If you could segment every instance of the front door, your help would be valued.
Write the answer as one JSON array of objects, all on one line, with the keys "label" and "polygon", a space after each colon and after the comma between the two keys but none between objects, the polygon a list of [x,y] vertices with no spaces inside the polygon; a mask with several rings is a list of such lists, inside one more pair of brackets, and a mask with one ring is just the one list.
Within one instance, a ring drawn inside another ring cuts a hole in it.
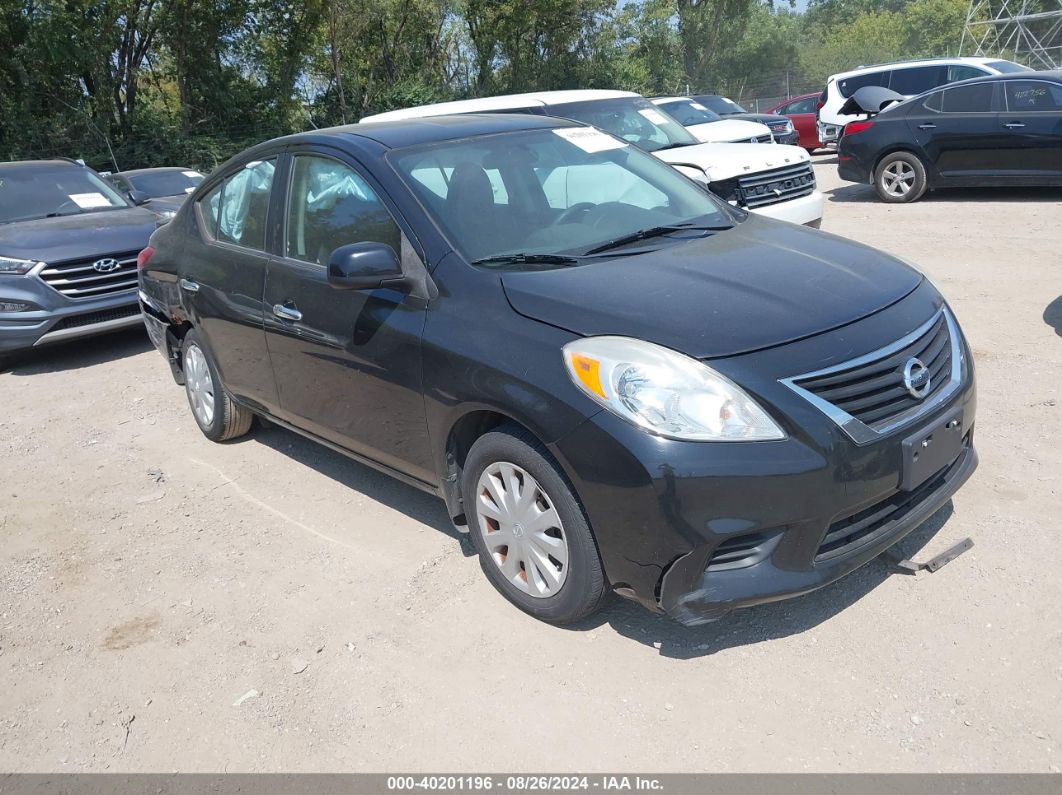
[{"label": "front door", "polygon": [[1000,119],[1008,142],[1008,173],[1017,179],[1042,178],[1053,181],[1062,177],[1062,85],[1044,80],[1003,80],[1005,107]]},{"label": "front door", "polygon": [[265,289],[265,320],[266,338],[279,395],[282,418],[318,436],[421,481],[434,481],[422,391],[421,338],[427,303],[393,288],[364,291],[332,288],[327,279],[328,257],[338,247],[357,242],[387,242],[399,255],[408,244],[391,213],[369,181],[350,161],[326,153],[304,151],[293,153],[289,191],[284,209],[285,229],[278,256],[269,263]]},{"label": "front door", "polygon": [[929,96],[922,105],[908,113],[907,119],[917,140],[928,156],[930,162],[943,180],[957,184],[968,183],[997,172],[1002,166],[1006,144],[999,118],[996,84],[992,82],[980,82],[944,89]]},{"label": "front door", "polygon": [[263,296],[266,273],[271,192],[276,158],[251,162],[219,184],[198,200],[195,209],[201,234],[188,237],[178,273],[183,306],[211,352],[227,389],[242,402],[271,411],[277,407],[277,397],[263,331]]}]

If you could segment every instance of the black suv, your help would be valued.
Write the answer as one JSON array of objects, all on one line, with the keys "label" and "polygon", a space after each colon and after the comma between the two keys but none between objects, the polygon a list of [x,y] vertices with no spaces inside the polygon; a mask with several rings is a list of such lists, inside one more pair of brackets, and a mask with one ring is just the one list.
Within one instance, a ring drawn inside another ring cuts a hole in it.
[{"label": "black suv", "polygon": [[92,170],[72,160],[0,162],[0,356],[36,346],[141,324],[137,296],[136,257],[156,227],[155,215],[130,203]]}]

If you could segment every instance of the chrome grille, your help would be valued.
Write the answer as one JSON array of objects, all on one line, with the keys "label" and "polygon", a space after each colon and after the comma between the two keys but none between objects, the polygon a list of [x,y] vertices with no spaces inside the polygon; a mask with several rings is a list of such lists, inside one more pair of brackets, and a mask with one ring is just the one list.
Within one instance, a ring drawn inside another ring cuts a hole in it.
[{"label": "chrome grille", "polygon": [[[880,434],[904,425],[940,405],[960,386],[962,375],[962,352],[959,331],[949,311],[942,307],[931,319],[906,337],[873,353],[827,369],[786,379],[782,382],[814,404],[834,420],[858,443],[870,441]],[[930,378],[929,389],[921,398],[911,395],[904,383],[904,368],[911,359],[919,359],[928,369]]]},{"label": "chrome grille", "polygon": [[751,209],[767,206],[809,195],[815,191],[816,181],[810,161],[740,177],[738,181],[738,199],[741,206]]},{"label": "chrome grille", "polygon": [[788,126],[789,126],[787,121],[782,121],[780,122],[772,122],[767,125],[773,133],[784,133],[788,132]]},{"label": "chrome grille", "polygon": [[764,135],[756,136],[752,137],[747,140],[748,143],[773,143],[773,138],[769,133]]},{"label": "chrome grille", "polygon": [[[138,283],[136,263],[138,252],[134,251],[93,258],[56,263],[49,263],[39,274],[43,281],[63,295],[72,299],[93,298],[135,289]],[[94,267],[94,263],[109,259],[117,260],[119,264],[117,268],[109,272],[101,272]]]}]

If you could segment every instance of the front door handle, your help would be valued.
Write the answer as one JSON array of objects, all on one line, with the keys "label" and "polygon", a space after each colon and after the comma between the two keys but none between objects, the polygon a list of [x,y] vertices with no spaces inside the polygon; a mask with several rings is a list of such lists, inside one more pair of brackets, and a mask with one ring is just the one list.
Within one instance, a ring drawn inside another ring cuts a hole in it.
[{"label": "front door handle", "polygon": [[189,292],[198,292],[201,286],[195,281],[184,278],[179,278],[179,286],[183,289]]},{"label": "front door handle", "polygon": [[1010,122],[1003,125],[1009,129],[1016,129],[1023,128],[1026,126],[1024,123],[1016,122]]},{"label": "front door handle", "polygon": [[273,311],[274,315],[282,319],[297,322],[302,320],[302,313],[293,306],[281,304],[273,304]]},{"label": "front door handle", "polygon": [[937,125],[930,123],[925,123],[918,125],[919,129],[925,130],[932,129],[936,129]]}]

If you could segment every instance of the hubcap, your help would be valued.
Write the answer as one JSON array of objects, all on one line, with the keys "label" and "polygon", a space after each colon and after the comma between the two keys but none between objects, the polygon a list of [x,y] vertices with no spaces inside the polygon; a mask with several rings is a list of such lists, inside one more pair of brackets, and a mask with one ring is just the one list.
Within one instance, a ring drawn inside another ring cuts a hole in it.
[{"label": "hubcap", "polygon": [[519,466],[506,462],[496,462],[487,467],[479,479],[476,498],[479,531],[491,558],[508,581],[519,590],[537,598],[546,598],[559,592],[567,577],[569,554],[567,540],[560,517],[551,500],[534,477]]},{"label": "hubcap", "polygon": [[206,359],[201,349],[196,345],[191,345],[186,348],[184,355],[184,371],[187,390],[194,414],[203,426],[209,426],[214,418],[215,402],[214,386]]},{"label": "hubcap", "polygon": [[910,192],[914,186],[916,175],[915,169],[909,163],[902,161],[897,161],[886,166],[882,173],[882,179],[883,187],[887,193],[897,196],[903,196]]}]

